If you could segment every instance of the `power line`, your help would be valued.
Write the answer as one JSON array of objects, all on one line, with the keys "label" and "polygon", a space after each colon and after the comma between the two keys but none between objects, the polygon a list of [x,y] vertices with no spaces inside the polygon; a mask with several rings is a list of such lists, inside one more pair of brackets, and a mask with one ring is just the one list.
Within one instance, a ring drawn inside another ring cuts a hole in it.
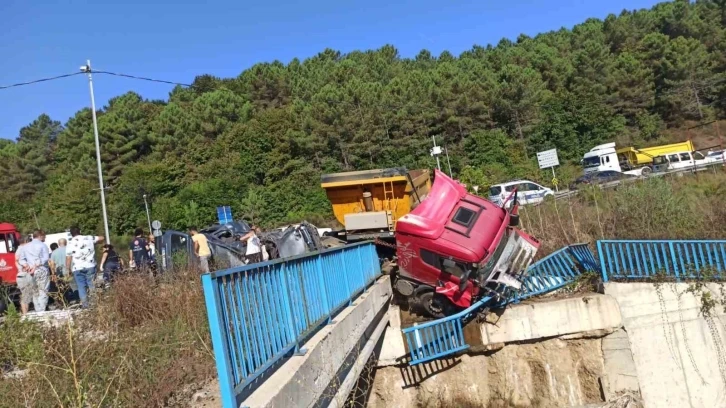
[{"label": "power line", "polygon": [[97,71],[95,70],[90,73],[99,74],[104,74],[134,79],[147,81],[175,85],[187,87],[191,87],[194,85],[189,84],[181,83],[170,81],[151,78],[137,76],[126,74],[112,72],[106,71]]},{"label": "power line", "polygon": [[[167,84],[188,87],[192,87],[194,85],[158,79],[153,78],[143,77],[120,73],[105,71],[91,71],[92,74],[103,74],[134,79]],[[0,86],[0,90],[23,86],[36,84],[38,83],[56,80],[73,76],[85,74],[82,72],[78,72],[76,73],[72,73],[45,78],[2,86]]]},{"label": "power line", "polygon": [[75,73],[65,74],[52,77],[39,79],[31,81],[18,83],[13,84],[4,86],[0,86],[0,90],[23,86],[28,85],[60,79],[83,74],[82,72],[77,72]]}]

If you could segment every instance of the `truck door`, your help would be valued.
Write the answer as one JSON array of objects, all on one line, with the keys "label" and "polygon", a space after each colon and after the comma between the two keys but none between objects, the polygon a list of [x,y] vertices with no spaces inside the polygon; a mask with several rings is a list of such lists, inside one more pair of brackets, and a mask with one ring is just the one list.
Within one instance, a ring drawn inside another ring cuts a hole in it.
[{"label": "truck door", "polygon": [[0,283],[15,283],[16,279],[17,271],[15,259],[15,253],[17,246],[17,242],[15,236],[12,232],[0,232]]},{"label": "truck door", "polygon": [[680,153],[681,165],[683,167],[691,167],[694,165],[694,161],[690,152],[683,152],[685,153]]},{"label": "truck door", "polygon": [[669,169],[678,169],[682,167],[680,163],[679,155],[677,154],[669,154],[668,157],[669,165]]}]

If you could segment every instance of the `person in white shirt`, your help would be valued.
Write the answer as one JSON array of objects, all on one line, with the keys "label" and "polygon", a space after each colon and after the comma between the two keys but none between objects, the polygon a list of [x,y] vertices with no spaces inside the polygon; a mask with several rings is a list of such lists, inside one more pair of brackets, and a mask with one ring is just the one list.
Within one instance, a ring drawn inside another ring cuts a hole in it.
[{"label": "person in white shirt", "polygon": [[249,264],[262,262],[262,256],[261,245],[260,240],[256,233],[256,227],[252,225],[249,232],[240,238],[240,241],[247,242],[246,251],[245,255]]},{"label": "person in white shirt", "polygon": [[96,276],[95,244],[101,242],[105,239],[100,236],[81,236],[79,227],[72,227],[70,231],[72,238],[69,240],[66,251],[66,270],[71,272],[77,284],[79,295],[83,308],[88,308],[88,298]]}]

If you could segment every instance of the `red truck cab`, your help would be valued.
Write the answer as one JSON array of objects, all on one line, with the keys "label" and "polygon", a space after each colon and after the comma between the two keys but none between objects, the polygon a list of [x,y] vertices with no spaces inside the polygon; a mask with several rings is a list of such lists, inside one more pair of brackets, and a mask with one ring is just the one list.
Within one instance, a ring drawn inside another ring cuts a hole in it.
[{"label": "red truck cab", "polygon": [[17,270],[15,258],[15,253],[20,241],[20,234],[14,224],[6,223],[0,223],[0,284],[15,284],[18,271]]},{"label": "red truck cab", "polygon": [[15,253],[20,242],[20,234],[14,224],[7,223],[0,223],[0,314],[4,313],[7,307],[8,302],[13,300],[17,296],[16,279],[18,271],[16,266]]},{"label": "red truck cab", "polygon": [[428,197],[412,211],[398,220],[395,230],[398,271],[395,286],[398,292],[406,296],[413,296],[431,315],[440,316],[447,314],[447,303],[465,309],[482,295],[503,294],[507,290],[519,290],[519,277],[531,262],[539,246],[537,241],[515,228],[518,220],[515,206],[509,211],[483,198],[468,193],[464,186],[439,171],[435,171],[435,180]]}]

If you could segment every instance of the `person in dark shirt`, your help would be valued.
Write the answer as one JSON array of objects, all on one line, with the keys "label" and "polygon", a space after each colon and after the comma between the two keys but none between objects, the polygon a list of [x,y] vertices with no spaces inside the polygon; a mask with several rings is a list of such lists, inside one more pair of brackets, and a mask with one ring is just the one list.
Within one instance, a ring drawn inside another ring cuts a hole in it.
[{"label": "person in dark shirt", "polygon": [[134,233],[135,237],[131,242],[129,248],[129,259],[132,260],[136,269],[140,270],[148,268],[150,259],[149,255],[150,247],[144,236],[143,230],[141,228],[137,228]]},{"label": "person in dark shirt", "polygon": [[104,245],[103,253],[101,261],[101,265],[103,272],[103,278],[105,283],[110,283],[113,278],[113,275],[121,269],[123,265],[123,261],[118,254],[114,249],[112,245]]}]

